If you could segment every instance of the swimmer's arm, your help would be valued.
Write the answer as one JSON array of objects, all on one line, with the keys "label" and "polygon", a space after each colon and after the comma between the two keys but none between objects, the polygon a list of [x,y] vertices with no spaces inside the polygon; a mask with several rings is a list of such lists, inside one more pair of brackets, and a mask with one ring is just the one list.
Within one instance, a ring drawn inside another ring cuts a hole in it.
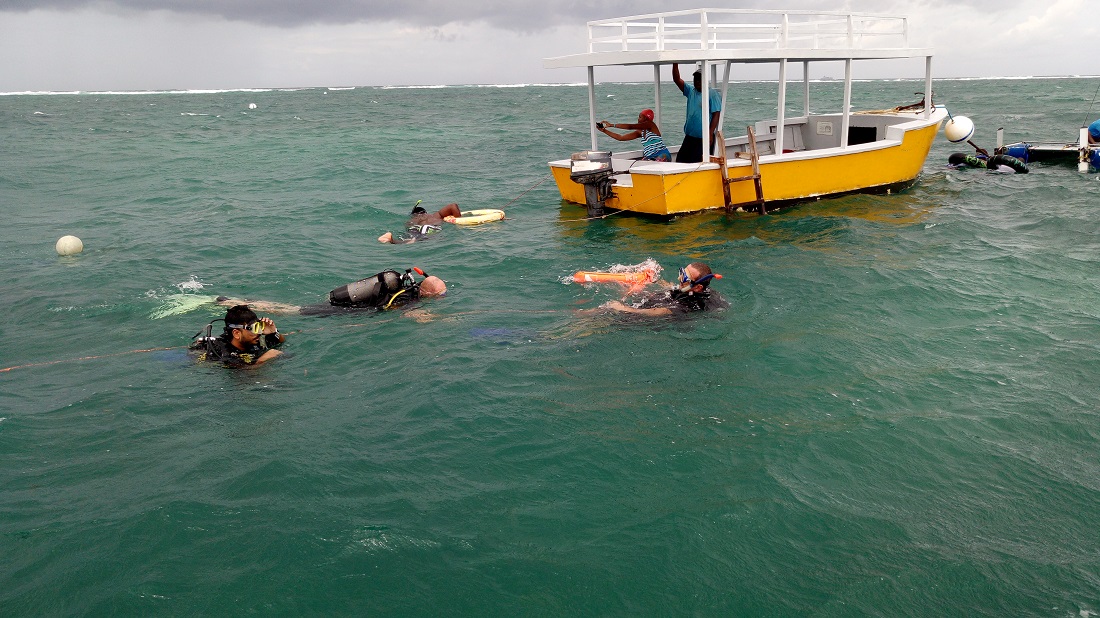
[{"label": "swimmer's arm", "polygon": [[610,301],[602,306],[605,308],[620,312],[646,316],[657,316],[672,315],[671,309],[661,307],[645,309],[635,308],[618,301]]},{"label": "swimmer's arm", "polygon": [[415,238],[396,239],[391,232],[387,232],[378,238],[378,242],[385,244],[409,244],[415,242]]},{"label": "swimmer's arm", "polygon": [[258,320],[265,325],[264,332],[264,341],[269,350],[277,347],[286,341],[286,336],[279,332],[277,327],[272,319],[265,316]]},{"label": "swimmer's arm", "polygon": [[271,349],[283,344],[286,340],[286,336],[280,332],[265,335],[265,345],[270,349]]},{"label": "swimmer's arm", "polygon": [[294,305],[270,301],[260,301],[248,300],[225,297],[219,297],[216,303],[221,306],[230,307],[241,305],[247,305],[255,311],[266,313],[281,314],[297,314],[301,310],[301,306]]},{"label": "swimmer's arm", "polygon": [[434,317],[431,313],[426,310],[419,308],[409,309],[404,311],[402,315],[413,319],[420,323],[426,323],[431,321]]},{"label": "swimmer's arm", "polygon": [[259,365],[273,359],[278,356],[284,354],[279,350],[269,349],[260,356],[253,365]]}]

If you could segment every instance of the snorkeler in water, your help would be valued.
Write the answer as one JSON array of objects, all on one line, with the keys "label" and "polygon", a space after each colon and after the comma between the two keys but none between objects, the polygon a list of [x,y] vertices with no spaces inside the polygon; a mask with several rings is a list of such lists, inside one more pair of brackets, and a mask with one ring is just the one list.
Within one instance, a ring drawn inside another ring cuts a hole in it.
[{"label": "snorkeler in water", "polygon": [[431,213],[419,205],[419,200],[410,213],[410,218],[406,225],[405,233],[399,237],[395,237],[392,232],[387,232],[378,238],[379,242],[386,244],[407,244],[426,239],[433,234],[442,230],[443,223],[449,218],[462,217],[461,211],[456,203],[448,204],[436,212]]},{"label": "snorkeler in water", "polygon": [[678,284],[664,291],[648,293],[638,305],[629,305],[619,301],[611,301],[602,305],[600,309],[608,309],[618,312],[646,316],[660,316],[681,315],[699,311],[729,308],[729,303],[716,292],[709,289],[710,283],[721,276],[713,273],[707,264],[700,262],[695,262],[679,269],[679,277]]}]

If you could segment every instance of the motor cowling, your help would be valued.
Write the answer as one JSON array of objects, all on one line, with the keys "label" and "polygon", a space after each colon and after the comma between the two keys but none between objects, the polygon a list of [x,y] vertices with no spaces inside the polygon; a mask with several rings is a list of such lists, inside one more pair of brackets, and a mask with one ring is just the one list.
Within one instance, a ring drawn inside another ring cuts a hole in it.
[{"label": "motor cowling", "polygon": [[603,216],[606,202],[612,195],[612,188],[614,184],[613,176],[614,172],[611,159],[611,153],[604,151],[585,151],[576,153],[571,156],[570,179],[584,186],[586,204],[589,217]]}]

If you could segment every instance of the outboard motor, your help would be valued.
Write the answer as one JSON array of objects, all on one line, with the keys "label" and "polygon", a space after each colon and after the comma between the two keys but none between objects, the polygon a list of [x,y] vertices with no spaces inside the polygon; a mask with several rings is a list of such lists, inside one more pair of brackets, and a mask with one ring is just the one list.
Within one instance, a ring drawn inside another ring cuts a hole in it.
[{"label": "outboard motor", "polygon": [[606,200],[612,196],[613,170],[610,152],[602,151],[585,151],[576,153],[571,156],[571,168],[570,179],[584,186],[586,204],[589,217],[603,216]]}]

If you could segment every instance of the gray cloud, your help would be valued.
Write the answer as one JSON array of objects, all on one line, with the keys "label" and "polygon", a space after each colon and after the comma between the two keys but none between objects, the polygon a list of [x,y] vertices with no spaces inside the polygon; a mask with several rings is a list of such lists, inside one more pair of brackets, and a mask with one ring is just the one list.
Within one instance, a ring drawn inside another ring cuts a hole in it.
[{"label": "gray cloud", "polygon": [[[33,10],[70,10],[87,9],[135,13],[164,10],[181,14],[211,17],[252,24],[288,28],[317,24],[330,25],[393,21],[428,27],[457,23],[483,22],[498,28],[523,31],[538,31],[561,25],[620,16],[698,8],[702,5],[723,4],[693,0],[604,0],[598,3],[569,0],[558,2],[543,0],[417,0],[402,2],[390,0],[325,0],[317,1],[287,0],[0,0],[0,12],[25,12]],[[883,13],[919,11],[942,6],[988,8],[988,0],[856,0],[838,8],[836,0],[785,0],[780,8],[788,10],[850,10]],[[774,1],[763,0],[744,0],[736,3],[740,9],[773,8]],[[1003,13],[1023,0],[1001,0],[991,12]]]},{"label": "gray cloud", "polygon": [[[421,26],[440,26],[452,23],[483,22],[495,27],[523,31],[537,31],[563,24],[620,16],[694,8],[699,6],[698,0],[608,0],[595,4],[577,1],[551,2],[544,0],[423,0],[411,2],[395,2],[391,0],[328,0],[312,2],[297,0],[108,0],[0,0],[0,12],[24,12],[34,10],[67,10],[93,9],[101,11],[140,12],[163,10],[184,14],[212,17],[260,25],[288,28],[314,24],[342,24],[395,21]],[[814,0],[795,0],[783,8],[825,8],[830,3]],[[738,8],[752,8],[770,4],[763,0],[738,2]]]}]

